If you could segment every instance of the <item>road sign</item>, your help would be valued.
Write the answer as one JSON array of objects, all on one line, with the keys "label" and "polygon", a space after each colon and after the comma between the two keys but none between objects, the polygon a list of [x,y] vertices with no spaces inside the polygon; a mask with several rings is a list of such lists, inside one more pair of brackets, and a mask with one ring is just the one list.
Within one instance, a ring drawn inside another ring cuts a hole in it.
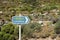
[{"label": "road sign", "polygon": [[13,24],[28,24],[29,22],[29,18],[26,16],[13,16],[12,19]]},{"label": "road sign", "polygon": [[28,24],[30,20],[27,16],[13,16],[12,19],[12,23],[14,24],[18,24],[19,26],[19,40],[21,40],[21,25],[24,24]]}]

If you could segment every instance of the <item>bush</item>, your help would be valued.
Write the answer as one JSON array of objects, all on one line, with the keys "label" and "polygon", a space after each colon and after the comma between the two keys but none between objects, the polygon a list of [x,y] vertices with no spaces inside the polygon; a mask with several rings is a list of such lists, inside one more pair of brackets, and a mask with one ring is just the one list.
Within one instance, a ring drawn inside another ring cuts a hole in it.
[{"label": "bush", "polygon": [[22,11],[29,11],[29,12],[33,10],[34,8],[32,6],[25,4],[19,9]]},{"label": "bush", "polygon": [[10,34],[5,34],[4,33],[3,40],[8,40],[10,36]]},{"label": "bush", "polygon": [[3,40],[3,37],[5,33],[1,32],[0,33],[0,40]]},{"label": "bush", "polygon": [[36,0],[21,0],[22,3],[32,4],[36,3]]},{"label": "bush", "polygon": [[8,40],[16,40],[14,36],[12,35],[11,34]]},{"label": "bush", "polygon": [[60,21],[58,21],[55,25],[55,32],[56,34],[60,34]]},{"label": "bush", "polygon": [[4,32],[8,33],[13,34],[15,27],[13,24],[6,24],[8,25],[3,25],[1,29],[2,32]]},{"label": "bush", "polygon": [[23,25],[22,26],[22,38],[25,34],[26,36],[27,37],[31,37],[32,36],[34,32],[40,32],[41,30],[41,25],[37,23],[29,23],[31,24]]},{"label": "bush", "polygon": [[[17,26],[10,23],[9,24],[4,25],[1,27],[1,31],[2,33],[0,33],[1,35],[3,35],[3,36],[1,36],[2,38],[1,39],[3,39],[3,40],[17,40],[18,39],[18,35],[19,35],[19,28]],[[4,33],[4,34],[3,33]]]}]

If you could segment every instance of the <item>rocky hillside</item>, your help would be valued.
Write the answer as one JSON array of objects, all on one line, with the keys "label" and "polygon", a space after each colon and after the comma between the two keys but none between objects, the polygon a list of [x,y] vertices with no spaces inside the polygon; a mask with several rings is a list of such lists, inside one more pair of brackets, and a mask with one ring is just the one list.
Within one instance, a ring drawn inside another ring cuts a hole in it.
[{"label": "rocky hillside", "polygon": [[[12,30],[11,30],[9,28],[7,30],[10,30],[9,32],[9,34],[11,34],[11,35],[16,35],[15,39],[12,39],[12,40],[17,40],[18,39],[18,32],[17,31],[19,30],[16,31],[17,32],[17,34],[14,34],[15,33],[14,26],[13,25],[7,25],[7,24],[11,23],[11,19],[13,16],[19,16],[19,15],[22,15],[22,16],[28,16],[30,18],[30,23],[25,25],[22,25],[22,31],[21,32],[22,32],[22,40],[37,40],[38,39],[38,40],[44,40],[45,39],[45,40],[52,40],[52,39],[60,40],[59,38],[60,38],[60,0],[0,0],[0,29],[2,29],[1,27],[4,27],[4,26],[6,27],[8,26],[8,27],[13,26]],[[7,26],[5,26],[6,24]],[[14,31],[12,31],[13,29]],[[10,33],[11,31],[12,33]],[[1,34],[3,35],[2,33]],[[2,32],[0,31],[0,32]],[[3,30],[4,31],[4,30]],[[6,30],[5,30],[6,31]],[[14,32],[14,33],[13,33]],[[1,35],[0,35],[1,36]],[[5,38],[5,37],[4,37]],[[40,39],[41,38],[41,39]],[[50,38],[50,39],[49,38]],[[4,40],[5,40],[5,39]]]}]

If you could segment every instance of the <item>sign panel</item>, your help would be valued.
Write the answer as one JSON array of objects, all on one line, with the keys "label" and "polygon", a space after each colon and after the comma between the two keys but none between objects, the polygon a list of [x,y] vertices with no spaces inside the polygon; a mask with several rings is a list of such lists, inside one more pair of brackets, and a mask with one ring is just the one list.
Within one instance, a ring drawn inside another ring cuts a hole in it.
[{"label": "sign panel", "polygon": [[13,16],[12,19],[13,24],[28,24],[29,22],[29,18],[26,16]]}]

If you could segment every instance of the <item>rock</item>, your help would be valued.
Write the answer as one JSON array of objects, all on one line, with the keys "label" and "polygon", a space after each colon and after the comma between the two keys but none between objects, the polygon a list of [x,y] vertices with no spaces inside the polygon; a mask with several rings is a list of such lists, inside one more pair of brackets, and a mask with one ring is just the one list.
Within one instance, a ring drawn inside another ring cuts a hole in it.
[{"label": "rock", "polygon": [[4,12],[0,11],[0,14]]},{"label": "rock", "polygon": [[1,3],[8,3],[8,1],[4,1]]},{"label": "rock", "polygon": [[34,38],[30,38],[32,39],[27,39],[30,40],[37,40]]},{"label": "rock", "polygon": [[38,23],[40,24],[44,22],[40,21]]}]

